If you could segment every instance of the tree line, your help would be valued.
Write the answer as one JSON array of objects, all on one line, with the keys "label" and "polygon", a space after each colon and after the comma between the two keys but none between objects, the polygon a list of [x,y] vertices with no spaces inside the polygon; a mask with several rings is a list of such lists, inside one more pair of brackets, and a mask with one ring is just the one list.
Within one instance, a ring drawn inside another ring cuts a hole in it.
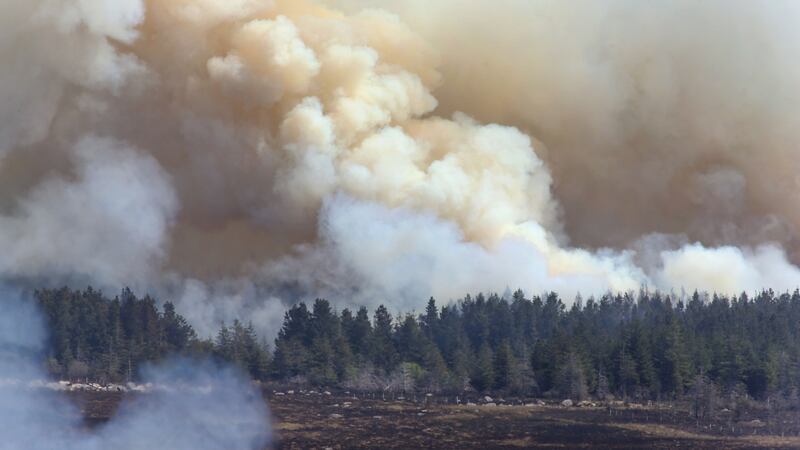
[{"label": "tree line", "polygon": [[143,364],[160,360],[170,355],[181,355],[200,358],[215,357],[237,364],[256,378],[263,379],[268,375],[269,347],[257,337],[252,324],[245,325],[236,320],[231,326],[223,325],[215,340],[198,338],[196,332],[183,316],[177,313],[172,302],[165,302],[160,310],[155,299],[150,296],[139,298],[128,288],[112,299],[91,288],[82,291],[65,288],[35,290],[34,298],[44,315],[49,333],[46,359],[47,371],[55,378],[78,380],[90,380],[103,383],[135,381]]},{"label": "tree line", "polygon": [[730,394],[760,399],[770,397],[797,400],[800,381],[800,292],[777,294],[769,289],[751,297],[746,294],[734,297],[697,293],[687,297],[647,291],[574,300],[569,308],[557,294],[527,297],[521,290],[504,296],[477,294],[441,306],[431,297],[422,313],[392,314],[387,307],[336,310],[326,299],[316,299],[310,306],[301,301],[288,309],[272,349],[256,335],[252,324],[223,325],[214,339],[201,339],[168,301],[160,311],[152,297],[137,298],[128,288],[112,300],[95,290],[75,291],[65,289],[37,291],[36,297],[45,312],[51,331],[48,365],[54,376],[117,380],[131,379],[141,364],[175,353],[215,357],[237,364],[257,379],[268,379],[360,390],[447,392],[475,391],[581,399],[593,396],[597,398],[672,399],[688,395]]}]

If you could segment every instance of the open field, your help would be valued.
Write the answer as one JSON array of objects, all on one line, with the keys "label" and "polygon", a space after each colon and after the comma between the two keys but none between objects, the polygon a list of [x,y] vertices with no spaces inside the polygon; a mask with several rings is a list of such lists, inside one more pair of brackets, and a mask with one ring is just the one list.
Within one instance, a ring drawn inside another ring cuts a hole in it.
[{"label": "open field", "polygon": [[[800,448],[797,417],[773,415],[771,421],[754,419],[752,415],[733,421],[722,412],[714,422],[698,423],[685,411],[677,408],[648,406],[617,406],[563,407],[555,404],[510,406],[477,404],[459,405],[444,403],[453,400],[428,398],[383,400],[379,398],[360,398],[349,394],[316,392],[268,392],[264,394],[271,407],[276,437],[275,449],[346,448],[538,448],[736,448]],[[78,392],[69,394],[83,413],[88,427],[100,425],[112,416],[123,396],[117,393]],[[775,424],[785,422],[781,429]]]}]

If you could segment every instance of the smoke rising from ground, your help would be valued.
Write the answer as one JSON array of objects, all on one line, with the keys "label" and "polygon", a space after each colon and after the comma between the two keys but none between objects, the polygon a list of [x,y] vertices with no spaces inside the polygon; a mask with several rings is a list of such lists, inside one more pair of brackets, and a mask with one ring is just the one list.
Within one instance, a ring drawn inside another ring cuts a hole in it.
[{"label": "smoke rising from ground", "polygon": [[205,0],[11,1],[0,19],[0,96],[0,241],[7,250],[0,258],[2,276],[38,282],[94,283],[111,290],[127,283],[174,299],[180,311],[205,334],[237,316],[250,318],[263,330],[276,330],[285,301],[324,295],[340,305],[390,303],[397,309],[412,310],[431,294],[445,301],[470,291],[515,288],[589,294],[650,287],[720,290],[793,289],[800,283],[797,261],[798,124],[794,111],[800,92],[796,22],[800,9],[793,2],[677,1],[655,6],[627,0],[576,3],[507,1],[493,2],[341,0],[322,3],[293,0]]},{"label": "smoke rising from ground", "polygon": [[86,432],[81,413],[61,393],[42,388],[35,388],[17,385],[32,380],[46,380],[40,357],[45,349],[46,335],[40,315],[32,306],[33,302],[8,289],[2,288],[0,303],[3,313],[0,317],[0,380],[5,382],[0,388],[0,410],[3,420],[0,424],[0,449],[66,449],[70,450],[166,448],[177,449],[262,449],[270,440],[266,408],[259,391],[244,377],[230,370],[184,361],[176,361],[148,369],[143,378],[159,387],[153,393],[127,398],[111,421]]}]

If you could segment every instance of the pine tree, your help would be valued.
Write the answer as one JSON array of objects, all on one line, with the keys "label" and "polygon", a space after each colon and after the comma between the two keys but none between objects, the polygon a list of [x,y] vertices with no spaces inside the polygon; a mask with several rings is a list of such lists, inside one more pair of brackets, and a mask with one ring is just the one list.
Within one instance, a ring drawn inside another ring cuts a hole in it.
[{"label": "pine tree", "polygon": [[376,310],[374,316],[374,328],[371,348],[373,361],[375,366],[387,373],[391,372],[397,363],[398,357],[393,338],[393,318],[384,305],[380,305]]},{"label": "pine tree", "polygon": [[627,342],[623,341],[617,357],[617,379],[618,379],[623,398],[627,398],[627,396],[635,392],[639,382],[639,378],[635,362],[627,347]]},{"label": "pine tree", "polygon": [[586,377],[584,369],[577,355],[573,351],[567,355],[559,370],[560,375],[559,379],[558,388],[560,395],[566,398],[580,401],[588,398],[588,389],[586,381]]},{"label": "pine tree", "polygon": [[494,364],[493,355],[488,343],[484,343],[480,348],[478,352],[470,381],[473,387],[478,391],[484,391],[490,389],[494,385],[495,379]]},{"label": "pine tree", "polygon": [[214,344],[217,355],[221,359],[230,361],[234,359],[233,340],[232,333],[224,323],[223,323],[217,334]]},{"label": "pine tree", "polygon": [[335,361],[335,355],[329,339],[323,336],[314,338],[310,351],[310,363],[308,373],[310,381],[316,384],[325,385],[334,385],[338,380]]},{"label": "pine tree", "polygon": [[371,353],[372,339],[372,326],[369,319],[367,307],[362,307],[357,311],[356,316],[351,325],[345,331],[347,339],[351,348],[355,354],[358,361],[362,363],[366,362],[370,357]]},{"label": "pine tree", "polygon": [[662,353],[661,370],[661,380],[665,390],[674,395],[681,396],[691,381],[690,375],[691,371],[688,353],[684,342],[682,328],[674,317],[669,324],[664,341],[664,348]]},{"label": "pine tree", "polygon": [[422,330],[428,339],[435,341],[438,335],[439,315],[435,300],[432,296],[428,301],[424,315],[420,319],[420,325]]},{"label": "pine tree", "polygon": [[500,390],[507,389],[515,384],[514,374],[516,363],[509,342],[506,340],[500,344],[494,354],[494,388]]},{"label": "pine tree", "polygon": [[394,343],[401,361],[405,362],[422,363],[425,343],[425,338],[416,320],[412,314],[407,314],[394,333]]},{"label": "pine tree", "polygon": [[196,334],[185,318],[176,313],[174,305],[170,302],[166,302],[163,307],[164,312],[162,317],[164,342],[165,347],[164,351],[168,353],[180,352],[186,349],[191,341],[196,340]]}]

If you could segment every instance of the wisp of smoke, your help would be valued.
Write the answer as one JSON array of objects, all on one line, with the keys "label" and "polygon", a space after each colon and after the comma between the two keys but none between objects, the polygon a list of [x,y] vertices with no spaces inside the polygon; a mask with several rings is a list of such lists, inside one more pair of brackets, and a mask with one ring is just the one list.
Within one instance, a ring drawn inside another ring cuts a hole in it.
[{"label": "wisp of smoke", "polygon": [[206,335],[223,321],[247,315],[261,331],[275,332],[285,302],[322,295],[339,305],[389,303],[395,309],[413,309],[431,294],[447,301],[469,291],[512,288],[586,295],[648,286],[664,289],[707,289],[731,293],[765,288],[794,289],[800,282],[797,208],[800,77],[798,26],[800,7],[795,1],[681,0],[652,5],[630,0],[560,2],[556,1],[214,0],[8,0],[0,22],[0,218],[0,277],[35,283],[91,283],[111,290],[126,284],[174,299],[180,311]]}]

